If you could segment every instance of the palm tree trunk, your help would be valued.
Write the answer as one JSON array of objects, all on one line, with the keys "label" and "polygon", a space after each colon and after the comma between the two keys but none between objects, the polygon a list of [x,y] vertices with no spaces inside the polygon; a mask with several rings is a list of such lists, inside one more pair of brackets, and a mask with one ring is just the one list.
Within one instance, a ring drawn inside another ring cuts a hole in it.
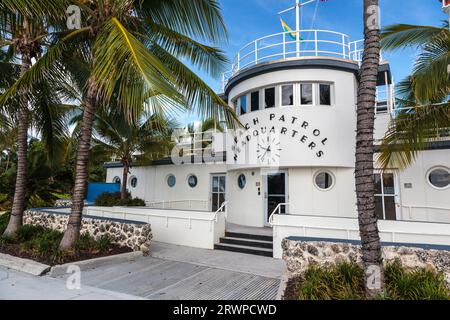
[{"label": "palm tree trunk", "polygon": [[92,133],[95,109],[96,105],[97,89],[93,80],[89,79],[87,85],[87,92],[84,104],[83,121],[81,129],[80,139],[77,151],[77,155],[75,181],[72,198],[72,205],[67,227],[60,245],[60,249],[65,250],[71,248],[80,235],[82,220],[82,213],[86,194],[88,175],[88,164]]},{"label": "palm tree trunk", "polygon": [[129,169],[127,161],[126,161],[122,164],[124,165],[123,170],[123,175],[121,187],[121,198],[123,201],[126,197],[126,190],[128,175]]},{"label": "palm tree trunk", "polygon": [[[17,139],[18,145],[18,149],[17,156],[18,154],[15,190],[12,209],[10,219],[7,227],[3,234],[6,236],[13,236],[23,224],[23,214],[25,207],[26,185],[26,169],[27,161],[28,125],[29,121],[28,108],[28,100],[22,95],[20,102],[18,130],[18,135]],[[22,59],[20,72],[22,76],[31,66],[30,52],[22,52]]]},{"label": "palm tree trunk", "polygon": [[383,264],[379,233],[377,223],[377,216],[375,211],[374,168],[374,127],[376,96],[376,89],[380,55],[380,32],[378,22],[378,0],[364,0],[365,42],[359,82],[357,104],[357,121],[356,154],[355,173],[358,215],[360,234],[362,245],[362,257],[365,273],[365,285],[367,297],[376,297],[384,292],[384,279]]}]

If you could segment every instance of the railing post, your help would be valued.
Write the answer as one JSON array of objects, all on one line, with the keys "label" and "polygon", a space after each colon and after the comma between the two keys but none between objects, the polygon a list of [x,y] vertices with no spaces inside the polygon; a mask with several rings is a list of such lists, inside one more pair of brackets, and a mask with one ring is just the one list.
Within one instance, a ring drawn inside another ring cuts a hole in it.
[{"label": "railing post", "polygon": [[344,60],[346,56],[345,41],[345,36],[346,35],[342,34],[342,46],[343,54],[343,58]]},{"label": "railing post", "polygon": [[318,33],[316,29],[314,32],[314,40],[315,52],[315,56],[318,56]]},{"label": "railing post", "polygon": [[240,69],[240,50],[237,55],[237,71],[241,70]]},{"label": "railing post", "polygon": [[255,44],[255,65],[258,64],[258,44],[256,39]]},{"label": "railing post", "polygon": [[286,57],[286,33],[283,33],[283,59],[287,58]]}]

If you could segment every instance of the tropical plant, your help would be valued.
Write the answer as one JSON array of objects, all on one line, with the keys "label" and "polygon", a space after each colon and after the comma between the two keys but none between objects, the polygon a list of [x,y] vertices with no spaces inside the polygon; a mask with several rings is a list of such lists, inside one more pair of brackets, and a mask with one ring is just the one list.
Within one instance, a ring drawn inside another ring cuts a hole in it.
[{"label": "tropical plant", "polygon": [[137,120],[131,123],[125,120],[125,115],[117,108],[109,110],[99,109],[95,117],[94,124],[94,137],[91,150],[91,156],[100,155],[118,159],[123,166],[123,173],[121,189],[121,199],[125,199],[128,175],[133,165],[137,165],[148,164],[162,154],[167,155],[172,145],[170,133],[175,123],[155,114],[149,115],[144,112]]},{"label": "tropical plant", "polygon": [[[56,14],[64,10],[66,1],[44,0],[46,1],[26,0],[13,1],[5,0],[0,3],[0,48],[6,48],[7,59],[2,59],[2,72],[5,68],[5,63],[15,63],[15,59],[21,61],[17,67],[11,70],[19,69],[19,73],[22,77],[30,69],[33,59],[39,59],[50,30],[54,25]],[[14,197],[10,221],[5,231],[5,235],[12,235],[22,226],[23,212],[25,205],[28,132],[30,121],[30,106],[49,102],[47,95],[44,91],[45,85],[37,89],[30,87],[27,91],[23,88],[17,91],[17,95],[6,104],[0,103],[2,107],[17,112],[16,118],[18,123],[17,128],[17,170]],[[50,122],[50,115],[44,115],[46,123]],[[39,86],[39,82],[35,82],[35,87]],[[2,84],[10,82],[1,80]]]},{"label": "tropical plant", "polygon": [[[227,34],[217,0],[190,0],[188,6],[184,0],[99,0],[97,1],[73,1],[83,11],[83,20],[88,22],[89,26],[70,31],[58,38],[55,44],[6,92],[0,98],[0,103],[10,98],[25,88],[30,87],[40,79],[63,80],[67,78],[63,62],[78,60],[66,58],[73,56],[81,57],[89,66],[89,73],[75,73],[86,80],[82,96],[83,118],[78,147],[72,209],[65,234],[61,244],[62,250],[71,247],[80,234],[81,220],[87,181],[87,168],[96,105],[108,105],[109,100],[116,100],[130,121],[136,120],[144,104],[149,110],[169,111],[179,106],[198,106],[199,114],[204,117],[224,118],[231,124],[238,118],[221,98],[187,67],[181,61],[185,61],[213,76],[218,76],[226,60],[220,50],[197,41],[192,38],[215,43],[225,39]],[[68,69],[74,65],[69,62]]]},{"label": "tropical plant", "polygon": [[415,160],[419,151],[425,149],[429,143],[439,138],[443,135],[449,135],[450,121],[450,75],[447,70],[450,63],[450,34],[449,25],[446,21],[442,27],[406,25],[402,24],[390,26],[384,29],[382,35],[382,46],[384,50],[394,50],[402,48],[411,48],[418,49],[419,53],[411,75],[401,82],[397,87],[399,95],[396,108],[397,113],[391,122],[385,137],[381,145],[381,152],[378,159],[384,168],[393,167],[404,168],[412,164]]},{"label": "tropical plant", "polygon": [[[364,49],[362,62],[360,70],[360,79],[358,87],[357,106],[356,160],[355,165],[355,173],[357,204],[359,228],[362,246],[362,260],[364,265],[366,294],[371,297],[379,295],[383,292],[384,286],[382,257],[379,233],[377,223],[377,216],[375,211],[374,168],[374,127],[376,96],[376,91],[380,54],[380,34],[378,18],[378,0],[364,0]],[[370,282],[375,279],[375,283]]]}]

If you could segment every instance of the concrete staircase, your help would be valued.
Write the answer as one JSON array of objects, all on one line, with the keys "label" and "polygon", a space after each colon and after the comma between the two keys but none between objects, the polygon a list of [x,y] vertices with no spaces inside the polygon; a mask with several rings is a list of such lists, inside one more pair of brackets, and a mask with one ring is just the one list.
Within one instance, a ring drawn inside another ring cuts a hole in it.
[{"label": "concrete staircase", "polygon": [[242,253],[264,256],[273,257],[273,236],[236,232],[231,232],[227,231],[224,238],[220,238],[220,242],[213,247],[217,250],[223,250]]}]

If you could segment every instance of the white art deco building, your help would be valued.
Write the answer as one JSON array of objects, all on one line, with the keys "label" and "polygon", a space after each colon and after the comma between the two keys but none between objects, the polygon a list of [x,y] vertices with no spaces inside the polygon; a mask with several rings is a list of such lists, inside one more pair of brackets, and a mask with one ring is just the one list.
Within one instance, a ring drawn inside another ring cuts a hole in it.
[{"label": "white art deco building", "polygon": [[[358,231],[354,172],[355,157],[356,105],[358,77],[362,53],[362,41],[353,41],[347,35],[333,31],[303,30],[301,43],[291,39],[287,33],[274,34],[249,43],[239,51],[229,72],[224,75],[223,97],[236,112],[246,131],[237,132],[216,132],[204,135],[199,133],[181,141],[184,164],[170,157],[156,161],[151,166],[133,167],[127,181],[121,181],[122,166],[114,162],[107,164],[107,182],[125,183],[134,197],[140,197],[146,201],[148,208],[130,209],[123,214],[151,221],[156,240],[199,247],[225,249],[281,257],[280,241],[283,237],[296,236],[310,238],[359,239]],[[378,169],[374,179],[376,190],[376,207],[382,240],[386,242],[450,245],[450,137],[443,132],[441,138],[429,144],[428,149],[420,153],[414,165],[405,170],[392,169],[382,172]],[[383,59],[379,69],[375,137],[378,144],[386,131],[391,118],[396,116],[395,91],[389,63]]]}]

